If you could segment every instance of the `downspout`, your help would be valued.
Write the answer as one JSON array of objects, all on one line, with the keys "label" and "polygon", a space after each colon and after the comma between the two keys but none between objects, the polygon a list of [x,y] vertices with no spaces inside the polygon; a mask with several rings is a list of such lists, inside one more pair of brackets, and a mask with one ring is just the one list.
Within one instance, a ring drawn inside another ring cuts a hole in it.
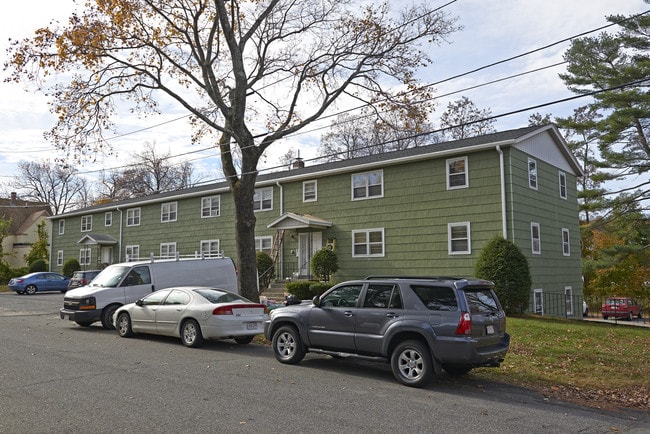
[{"label": "downspout", "polygon": [[122,250],[122,246],[123,226],[123,214],[122,210],[118,207],[116,207],[116,209],[120,214],[119,236],[118,249],[118,263],[122,262],[121,254]]},{"label": "downspout", "polygon": [[[279,273],[281,279],[284,279],[284,265],[283,250],[284,252],[283,246],[279,246],[280,248],[278,257],[279,269]],[[278,180],[276,183],[279,189],[279,199],[280,203],[279,208],[279,213],[281,217],[283,213],[283,187]]]},{"label": "downspout", "polygon": [[508,239],[507,236],[507,218],[506,195],[506,189],[504,155],[500,145],[496,145],[496,150],[499,154],[500,177],[501,201],[502,223],[502,230],[504,239]]}]

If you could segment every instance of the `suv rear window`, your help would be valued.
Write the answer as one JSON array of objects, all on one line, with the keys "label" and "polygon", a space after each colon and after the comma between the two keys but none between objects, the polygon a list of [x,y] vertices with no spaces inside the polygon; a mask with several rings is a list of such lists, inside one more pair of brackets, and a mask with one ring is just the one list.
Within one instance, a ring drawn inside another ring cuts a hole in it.
[{"label": "suv rear window", "polygon": [[478,288],[465,288],[464,290],[471,313],[491,313],[499,311],[498,305],[493,293],[490,289]]},{"label": "suv rear window", "polygon": [[458,306],[454,292],[451,288],[447,287],[424,285],[411,285],[411,288],[429,310],[442,311],[458,311]]}]

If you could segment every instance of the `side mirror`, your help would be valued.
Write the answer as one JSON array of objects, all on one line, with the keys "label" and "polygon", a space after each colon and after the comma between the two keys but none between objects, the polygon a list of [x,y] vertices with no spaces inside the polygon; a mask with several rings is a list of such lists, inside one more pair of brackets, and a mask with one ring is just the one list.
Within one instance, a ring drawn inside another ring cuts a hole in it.
[{"label": "side mirror", "polygon": [[143,303],[142,299],[138,299],[135,303],[136,305],[141,307],[142,305],[143,307]]},{"label": "side mirror", "polygon": [[320,297],[318,296],[314,296],[314,298],[312,300],[313,305],[319,307],[320,307]]}]

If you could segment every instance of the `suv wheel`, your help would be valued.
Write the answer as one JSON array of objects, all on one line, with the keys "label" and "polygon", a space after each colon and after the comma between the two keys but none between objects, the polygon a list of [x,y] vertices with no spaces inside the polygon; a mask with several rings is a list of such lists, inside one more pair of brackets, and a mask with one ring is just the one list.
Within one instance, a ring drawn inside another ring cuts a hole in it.
[{"label": "suv wheel", "polygon": [[433,367],[431,358],[427,346],[419,341],[410,340],[402,343],[397,346],[391,356],[391,366],[394,377],[401,383],[407,386],[414,387],[422,387],[429,383],[433,377]]},{"label": "suv wheel", "polygon": [[287,364],[298,364],[304,357],[305,353],[303,349],[299,333],[293,326],[281,326],[274,334],[272,340],[272,345],[275,357],[279,362]]}]

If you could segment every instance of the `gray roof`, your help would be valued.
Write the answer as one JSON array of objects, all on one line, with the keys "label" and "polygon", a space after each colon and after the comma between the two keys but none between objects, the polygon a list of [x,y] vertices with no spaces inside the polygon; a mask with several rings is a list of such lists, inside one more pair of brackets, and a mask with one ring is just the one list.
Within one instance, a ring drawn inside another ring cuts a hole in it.
[{"label": "gray roof", "polygon": [[[461,151],[465,152],[472,148],[481,149],[501,144],[506,147],[531,135],[546,131],[550,131],[555,140],[565,149],[565,156],[570,159],[578,172],[580,170],[555,126],[551,125],[532,126],[458,140],[444,142],[397,151],[388,152],[364,157],[325,163],[273,172],[258,175],[256,183],[260,185],[270,185],[283,180],[293,180],[320,173],[343,171],[352,168],[358,169],[362,167],[411,159],[436,157],[440,154]],[[153,202],[160,202],[173,198],[200,195],[228,191],[229,185],[223,181],[180,190],[157,193],[146,196],[96,205],[58,215],[53,218],[90,213],[105,210],[122,210],[135,205]]]}]

